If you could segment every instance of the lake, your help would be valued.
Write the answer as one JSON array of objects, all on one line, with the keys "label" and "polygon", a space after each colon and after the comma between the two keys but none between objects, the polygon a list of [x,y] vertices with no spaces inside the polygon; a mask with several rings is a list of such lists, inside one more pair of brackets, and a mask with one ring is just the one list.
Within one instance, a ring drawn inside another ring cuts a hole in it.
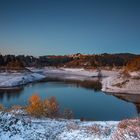
[{"label": "lake", "polygon": [[53,80],[46,80],[48,81],[32,84],[27,85],[20,91],[14,92],[1,92],[0,95],[0,103],[7,107],[11,107],[13,105],[27,105],[29,97],[34,94],[40,95],[39,96],[43,99],[44,99],[48,97],[55,96],[57,99],[59,103],[61,109],[67,108],[72,110],[74,114],[74,118],[83,118],[91,120],[101,121],[106,120],[119,120],[127,118],[131,118],[137,116],[140,110],[140,106],[139,102],[140,100],[135,100],[139,98],[140,98],[140,96],[138,95],[130,95],[126,96],[125,94],[118,95],[120,94],[115,95],[115,96],[103,93],[100,89],[97,88],[98,82],[97,83],[95,82],[93,87],[92,81],[73,81]]}]

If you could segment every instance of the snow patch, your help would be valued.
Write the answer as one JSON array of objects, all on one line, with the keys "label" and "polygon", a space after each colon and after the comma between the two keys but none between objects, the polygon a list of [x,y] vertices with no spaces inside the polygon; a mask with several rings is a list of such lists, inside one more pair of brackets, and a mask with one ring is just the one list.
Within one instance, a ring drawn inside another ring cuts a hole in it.
[{"label": "snow patch", "polygon": [[31,82],[40,80],[46,77],[37,73],[0,73],[0,87],[14,87],[26,84]]},{"label": "snow patch", "polygon": [[121,93],[136,94],[140,94],[140,78],[139,80],[140,75],[139,73],[133,72],[134,73],[130,73],[130,76],[126,76],[122,75],[119,74],[115,76],[111,76],[106,78],[102,80],[102,91],[106,92],[117,93]]},{"label": "snow patch", "polygon": [[[105,140],[109,139],[116,129],[117,127],[118,122],[91,122],[82,122],[79,120],[75,120],[55,119],[48,119],[50,118],[38,119],[32,118],[28,116],[22,115],[15,115],[11,113],[5,113],[1,112],[0,115],[0,139],[5,140],[18,140],[16,139],[23,140],[28,140],[32,139],[37,140],[46,140],[44,139],[51,140],[94,140],[101,139]],[[100,133],[96,133],[96,127],[99,128]],[[95,131],[94,133],[94,129],[95,127]]]}]

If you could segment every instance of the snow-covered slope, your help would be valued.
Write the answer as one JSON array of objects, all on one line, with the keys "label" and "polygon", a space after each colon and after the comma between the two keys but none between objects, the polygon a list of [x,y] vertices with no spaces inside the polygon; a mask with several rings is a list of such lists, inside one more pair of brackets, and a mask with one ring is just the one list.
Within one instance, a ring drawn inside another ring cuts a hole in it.
[{"label": "snow-covered slope", "polygon": [[140,138],[140,125],[139,127],[140,120],[139,118],[124,120],[119,122],[111,121],[102,121],[98,122],[90,121],[70,120],[62,119],[51,119],[47,118],[37,119],[30,117],[23,113],[23,114],[16,113],[14,114],[10,112],[6,113],[4,112],[0,112],[0,139],[3,140],[139,140]]},{"label": "snow-covered slope", "polygon": [[[53,69],[55,68],[51,69],[53,68],[47,68],[46,66],[46,70],[45,68],[46,73],[58,73],[69,74],[78,75],[92,77],[90,76],[95,77],[93,76],[97,77],[98,75],[98,70],[87,70],[79,68],[65,68]],[[114,75],[117,71],[102,70],[101,69],[101,73],[103,77]]]},{"label": "snow-covered slope", "polygon": [[[50,67],[46,67],[43,69],[29,68],[31,71],[41,73],[47,76],[47,77],[51,77],[60,78],[67,79],[80,80],[84,80],[90,78],[97,78],[99,74],[98,70],[87,70],[80,68],[58,68]],[[115,70],[110,71],[112,70],[108,71],[110,70],[101,70],[101,75],[104,77],[115,75],[117,75],[115,74],[119,72]]]},{"label": "snow-covered slope", "polygon": [[54,119],[48,119],[50,118],[43,119],[39,119],[31,118],[27,116],[15,115],[11,113],[2,113],[1,111],[0,116],[0,139],[3,140],[53,140],[96,140],[98,139],[107,140],[111,139],[112,136],[117,127],[118,122],[81,122],[80,120],[76,120]]},{"label": "snow-covered slope", "polygon": [[140,94],[140,73],[138,72],[131,72],[130,71],[129,76],[125,76],[121,74],[119,74],[115,76],[111,76],[106,78],[102,80],[102,91],[116,93],[123,93],[136,94]]},{"label": "snow-covered slope", "polygon": [[35,73],[0,73],[0,87],[13,87],[29,83],[35,81],[41,80],[41,79],[45,78],[45,76]]}]

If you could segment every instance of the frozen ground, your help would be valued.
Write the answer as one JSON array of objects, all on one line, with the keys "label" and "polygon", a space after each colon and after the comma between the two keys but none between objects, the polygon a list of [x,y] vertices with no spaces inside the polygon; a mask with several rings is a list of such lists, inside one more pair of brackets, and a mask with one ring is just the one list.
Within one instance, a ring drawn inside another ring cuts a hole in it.
[{"label": "frozen ground", "polygon": [[[91,121],[89,122],[77,120],[52,119],[47,118],[39,119],[32,118],[24,114],[17,114],[0,112],[0,140],[140,140],[140,120],[138,119],[130,120],[126,120],[121,122],[109,121],[95,122]],[[31,70],[37,73],[0,73],[0,86],[3,87],[7,87],[7,86],[11,87],[35,81],[44,78],[43,74],[47,75],[59,75],[68,77],[79,78],[83,77],[88,78],[99,76],[97,71],[89,71],[82,69],[63,69],[65,68],[58,69],[50,68],[46,68],[41,70],[33,69]],[[103,86],[103,91],[110,92],[120,92],[133,93],[140,92],[140,73],[136,72],[130,73],[130,77],[120,75],[119,72],[113,71],[108,71],[102,70],[102,75],[105,77],[102,82]]]},{"label": "frozen ground", "polygon": [[129,75],[125,76],[127,75],[123,75],[119,74],[115,76],[111,76],[102,80],[102,91],[114,93],[121,93],[136,94],[140,94],[140,72],[130,72]]},{"label": "frozen ground", "polygon": [[0,73],[0,86],[1,88],[10,87],[14,87],[25,84],[36,81],[40,80],[46,77],[37,73]]},{"label": "frozen ground", "polygon": [[18,114],[0,112],[0,139],[3,140],[139,140],[140,138],[140,120],[139,118],[128,120],[124,120],[120,122],[110,121],[104,121],[100,122],[88,121],[73,120],[59,119],[51,119],[47,118],[37,119],[30,117],[24,114],[22,115],[18,113]]},{"label": "frozen ground", "polygon": [[[99,75],[99,74],[98,70],[87,70],[80,68],[63,68],[47,67],[43,68],[45,69],[40,69],[30,68],[31,71],[43,74],[47,76],[47,77],[51,77],[65,79],[81,80],[89,79],[93,79],[93,81],[95,77],[96,79]],[[101,70],[101,73],[102,77],[106,77],[115,75],[119,72],[115,70],[110,71],[106,70]]]}]

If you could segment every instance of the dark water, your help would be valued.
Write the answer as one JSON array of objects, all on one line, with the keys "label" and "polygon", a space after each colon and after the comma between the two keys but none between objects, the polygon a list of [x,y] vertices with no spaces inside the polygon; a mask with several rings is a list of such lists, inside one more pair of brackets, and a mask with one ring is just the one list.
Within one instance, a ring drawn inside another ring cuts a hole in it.
[{"label": "dark water", "polygon": [[4,92],[0,93],[0,101],[4,106],[9,107],[13,105],[26,105],[30,96],[34,94],[38,94],[43,100],[47,97],[55,96],[57,99],[59,103],[61,108],[67,108],[71,109],[74,113],[74,118],[79,118],[84,117],[85,119],[100,120],[120,120],[125,118],[129,118],[137,116],[140,110],[139,101],[134,100],[140,98],[140,96],[136,95],[132,96],[133,95],[124,96],[120,95],[117,95],[117,97],[112,95],[108,95],[104,93],[97,88],[98,83],[93,85],[90,81],[72,81],[68,82],[60,81],[48,81],[46,82],[33,84],[25,86],[21,91],[16,92],[6,93]]}]

